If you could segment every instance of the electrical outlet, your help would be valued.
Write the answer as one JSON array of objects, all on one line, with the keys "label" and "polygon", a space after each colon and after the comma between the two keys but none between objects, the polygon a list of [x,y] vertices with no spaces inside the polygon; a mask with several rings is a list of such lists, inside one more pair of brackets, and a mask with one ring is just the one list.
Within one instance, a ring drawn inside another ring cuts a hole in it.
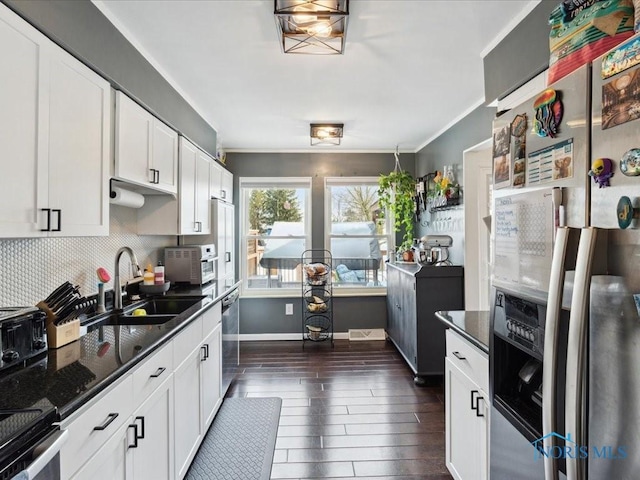
[{"label": "electrical outlet", "polygon": [[285,305],[285,314],[288,315],[293,315],[293,305],[292,303],[288,303],[286,304]]}]

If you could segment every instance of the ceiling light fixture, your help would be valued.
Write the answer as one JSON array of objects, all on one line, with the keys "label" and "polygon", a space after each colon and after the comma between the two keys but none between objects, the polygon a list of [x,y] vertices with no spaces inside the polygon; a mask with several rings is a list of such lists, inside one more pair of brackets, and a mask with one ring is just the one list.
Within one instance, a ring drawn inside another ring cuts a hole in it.
[{"label": "ceiling light fixture", "polygon": [[274,0],[274,13],[282,48],[284,53],[311,54],[340,54],[344,52],[349,0]]},{"label": "ceiling light fixture", "polygon": [[344,124],[326,123],[311,123],[310,128],[311,146],[320,145],[340,145],[343,134],[343,130]]}]

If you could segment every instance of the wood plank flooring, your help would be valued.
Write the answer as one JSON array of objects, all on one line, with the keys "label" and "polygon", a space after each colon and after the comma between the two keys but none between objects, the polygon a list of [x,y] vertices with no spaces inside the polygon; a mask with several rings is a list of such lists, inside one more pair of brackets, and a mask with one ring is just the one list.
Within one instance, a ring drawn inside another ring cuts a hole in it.
[{"label": "wood plank flooring", "polygon": [[420,388],[414,385],[411,371],[391,343],[383,341],[360,341],[336,340],[334,349],[328,342],[306,343],[292,341],[272,342],[242,342],[240,348],[240,370],[227,396],[236,397],[281,397],[283,402],[272,471],[272,479],[367,478],[403,480],[414,479],[442,480],[451,478],[445,466],[445,425],[442,384]]}]

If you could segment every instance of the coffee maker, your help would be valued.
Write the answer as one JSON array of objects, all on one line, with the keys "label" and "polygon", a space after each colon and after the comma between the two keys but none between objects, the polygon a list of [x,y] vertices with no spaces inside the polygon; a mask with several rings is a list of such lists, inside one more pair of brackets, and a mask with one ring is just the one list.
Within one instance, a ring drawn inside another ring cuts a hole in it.
[{"label": "coffee maker", "polygon": [[452,246],[453,238],[447,235],[426,235],[421,238],[417,245],[417,251],[413,253],[415,254],[417,263],[422,265],[441,266],[450,266],[449,253],[448,249]]}]

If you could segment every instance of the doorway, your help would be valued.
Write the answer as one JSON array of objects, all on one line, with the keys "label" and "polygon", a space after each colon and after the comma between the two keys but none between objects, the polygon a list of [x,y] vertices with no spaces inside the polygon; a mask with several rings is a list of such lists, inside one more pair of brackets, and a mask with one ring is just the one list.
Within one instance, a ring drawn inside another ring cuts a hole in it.
[{"label": "doorway", "polygon": [[490,225],[491,205],[492,143],[489,139],[463,152],[463,179],[465,200],[464,205],[465,231],[464,265],[465,269],[465,309],[470,311],[475,310],[489,310],[490,274]]}]

